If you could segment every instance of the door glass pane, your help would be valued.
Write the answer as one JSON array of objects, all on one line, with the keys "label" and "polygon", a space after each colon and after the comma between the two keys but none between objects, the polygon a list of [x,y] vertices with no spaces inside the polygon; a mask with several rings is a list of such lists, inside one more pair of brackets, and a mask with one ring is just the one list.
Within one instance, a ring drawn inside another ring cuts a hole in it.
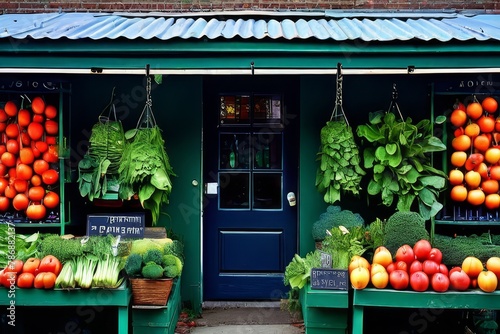
[{"label": "door glass pane", "polygon": [[221,133],[219,143],[219,153],[220,169],[250,169],[250,158],[249,137],[249,133],[241,133],[237,134],[233,133]]},{"label": "door glass pane", "polygon": [[254,163],[254,169],[282,169],[282,133],[262,132],[256,132],[253,137]]},{"label": "door glass pane", "polygon": [[219,199],[220,201],[219,206],[223,209],[250,209],[249,194],[249,184],[250,174],[247,172],[242,173],[229,172],[225,173],[219,173]]},{"label": "door glass pane", "polygon": [[282,173],[253,173],[253,209],[282,209]]},{"label": "door glass pane", "polygon": [[220,124],[248,124],[250,121],[250,96],[246,95],[221,95],[219,103],[219,114]]},{"label": "door glass pane", "polygon": [[279,95],[255,95],[253,108],[254,114],[254,122],[259,123],[277,123],[281,122],[282,117],[281,98]]}]

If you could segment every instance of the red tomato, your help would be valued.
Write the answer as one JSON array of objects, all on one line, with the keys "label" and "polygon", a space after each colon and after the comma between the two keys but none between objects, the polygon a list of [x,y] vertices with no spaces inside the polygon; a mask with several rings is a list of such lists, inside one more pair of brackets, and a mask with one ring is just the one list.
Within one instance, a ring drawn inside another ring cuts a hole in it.
[{"label": "red tomato", "polygon": [[42,97],[37,96],[32,99],[31,107],[32,109],[35,114],[43,114],[45,109],[45,102]]},{"label": "red tomato", "polygon": [[442,261],[442,258],[443,256],[441,251],[437,248],[432,248],[429,253],[428,258],[430,260],[432,260],[438,263],[439,265]]},{"label": "red tomato", "polygon": [[5,122],[7,121],[9,117],[5,111],[4,109],[0,108],[0,122],[4,123]]},{"label": "red tomato", "polygon": [[47,185],[51,185],[56,183],[59,179],[59,175],[57,171],[53,169],[50,169],[42,173],[42,181]]},{"label": "red tomato", "polygon": [[17,194],[17,193],[14,186],[12,185],[8,185],[5,189],[4,193],[5,197],[10,198],[8,199],[13,199]]},{"label": "red tomato", "polygon": [[5,113],[9,116],[12,117],[16,116],[17,112],[18,112],[18,108],[15,102],[11,101],[7,101],[4,106]]},{"label": "red tomato", "polygon": [[439,272],[439,264],[434,261],[430,260],[424,260],[422,264],[422,270],[430,277]]},{"label": "red tomato", "polygon": [[39,272],[51,272],[57,275],[60,273],[61,269],[61,263],[55,256],[51,255],[46,255],[40,262],[39,268]]},{"label": "red tomato", "polygon": [[50,191],[46,193],[44,198],[43,199],[43,204],[47,207],[45,208],[53,209],[59,206],[60,202],[60,200],[59,196],[56,192]]},{"label": "red tomato", "polygon": [[15,210],[19,211],[23,211],[24,210],[28,207],[29,201],[28,197],[23,193],[18,193],[13,199],[12,204]]},{"label": "red tomato", "polygon": [[28,181],[27,181],[19,178],[15,179],[13,183],[15,190],[19,193],[25,193],[28,188]]},{"label": "red tomato", "polygon": [[43,160],[47,161],[49,163],[56,163],[58,160],[58,155],[59,154],[55,153],[49,149],[45,152],[44,152],[42,156]]},{"label": "red tomato", "polygon": [[415,262],[414,260],[410,266],[409,271],[410,275],[414,273],[415,272],[419,271],[423,271],[423,266],[421,261],[415,260]]},{"label": "red tomato", "polygon": [[19,126],[24,127],[28,126],[31,121],[31,116],[30,112],[26,109],[22,109],[18,111],[17,119]]},{"label": "red tomato", "polygon": [[17,139],[8,139],[6,143],[6,148],[7,152],[9,152],[15,155],[19,153],[19,143]]},{"label": "red tomato", "polygon": [[49,169],[49,163],[46,161],[42,159],[38,159],[34,161],[33,166],[34,172],[39,175],[43,175],[41,174]]},{"label": "red tomato", "polygon": [[415,259],[415,255],[413,250],[411,246],[410,246],[406,244],[400,247],[399,247],[396,253],[395,257],[396,261],[404,261],[409,267],[411,264]]},{"label": "red tomato", "polygon": [[4,194],[5,189],[8,185],[9,183],[7,179],[3,177],[0,177],[0,194]]},{"label": "red tomato", "polygon": [[31,122],[28,126],[27,128],[27,132],[29,136],[31,139],[36,141],[43,137],[44,130],[43,125],[39,123],[35,122]]},{"label": "red tomato", "polygon": [[38,273],[38,268],[40,263],[40,259],[32,257],[26,260],[23,266],[22,272],[25,273],[30,273],[34,274]]},{"label": "red tomato", "polygon": [[52,119],[56,117],[57,115],[57,108],[52,105],[46,105],[46,107],[44,113],[46,118],[48,119]]},{"label": "red tomato", "polygon": [[43,219],[46,215],[46,209],[44,205],[40,204],[29,204],[26,210],[26,214],[27,218],[34,220],[39,220]]},{"label": "red tomato", "polygon": [[427,260],[432,247],[428,240],[423,239],[418,241],[417,241],[413,247],[413,250],[415,254],[417,260],[422,261]]},{"label": "red tomato", "polygon": [[3,271],[0,277],[0,283],[5,287],[11,289],[15,288],[15,286],[17,279],[17,273],[13,272],[7,272]]},{"label": "red tomato", "polygon": [[42,183],[41,176],[37,174],[35,174],[35,176],[34,174],[30,180],[31,185],[34,186],[40,186]]},{"label": "red tomato", "polygon": [[31,164],[34,162],[35,158],[33,151],[30,147],[22,147],[19,152],[19,156],[21,163],[26,164]]},{"label": "red tomato", "polygon": [[427,290],[429,286],[429,277],[422,271],[416,271],[410,275],[410,284],[411,288],[415,291],[422,292]]},{"label": "red tomato", "polygon": [[387,273],[389,274],[395,270],[396,270],[396,263],[394,262],[392,263],[390,263],[386,268]]},{"label": "red tomato", "polygon": [[0,196],[0,212],[5,212],[9,209],[10,203],[10,199],[4,196]]},{"label": "red tomato", "polygon": [[10,272],[19,273],[22,271],[24,263],[23,261],[19,259],[16,259],[10,262],[9,263],[4,270],[4,274],[6,272]]},{"label": "red tomato", "polygon": [[20,133],[20,138],[23,145],[28,147],[29,146],[31,145],[31,139],[27,133],[23,131],[24,132]]},{"label": "red tomato", "polygon": [[389,274],[389,282],[392,287],[397,290],[402,290],[407,288],[409,284],[409,276],[407,272],[405,271],[396,269]]},{"label": "red tomato", "polygon": [[57,140],[55,136],[46,136],[45,138],[45,142],[49,145],[55,145],[57,144]]},{"label": "red tomato", "polygon": [[12,167],[15,166],[16,162],[16,156],[13,154],[9,152],[5,152],[1,155],[0,159],[1,163],[8,167]]},{"label": "red tomato", "polygon": [[0,155],[4,153],[5,151],[6,153],[6,148],[5,144],[1,143],[3,144],[0,144]]},{"label": "red tomato", "polygon": [[450,283],[449,278],[445,275],[441,273],[437,272],[439,273],[434,274],[431,279],[431,285],[433,290],[437,292],[444,292],[448,290]]},{"label": "red tomato", "polygon": [[44,115],[36,114],[34,115],[33,116],[33,122],[40,123],[40,124],[44,122],[45,118]]},{"label": "red tomato", "polygon": [[57,135],[58,131],[58,123],[53,120],[48,119],[48,120],[45,121],[45,132],[49,135],[53,135],[51,136]]},{"label": "red tomato", "polygon": [[37,202],[41,201],[44,197],[46,192],[44,187],[40,186],[32,186],[28,191],[28,196],[29,200],[33,201],[37,201]]},{"label": "red tomato", "polygon": [[21,163],[17,165],[16,170],[16,177],[20,179],[28,181],[29,180],[30,180],[33,174],[33,170],[31,166],[27,164]]},{"label": "red tomato", "polygon": [[40,153],[44,153],[48,148],[48,144],[44,141],[36,141],[35,143],[35,147],[37,148]]},{"label": "red tomato", "polygon": [[20,274],[17,279],[17,286],[20,288],[32,288],[34,284],[35,277],[33,273],[28,272],[24,272]]},{"label": "red tomato", "polygon": [[469,276],[459,267],[455,267],[450,270],[449,278],[450,282],[450,285],[453,290],[462,291],[464,291],[468,289],[471,284],[471,280]]},{"label": "red tomato", "polygon": [[17,124],[15,123],[11,123],[7,125],[5,129],[5,134],[6,134],[8,138],[12,138],[14,139],[18,137],[19,135],[19,128]]},{"label": "red tomato", "polygon": [[51,289],[55,286],[55,282],[57,278],[56,274],[52,272],[39,272],[36,276],[34,282],[34,287],[40,289]]},{"label": "red tomato", "polygon": [[447,276],[449,276],[449,271],[447,267],[444,263],[440,263],[439,266],[439,272],[445,274]]},{"label": "red tomato", "polygon": [[395,264],[395,269],[403,270],[407,272],[408,272],[408,266],[406,262],[402,261],[396,261]]}]

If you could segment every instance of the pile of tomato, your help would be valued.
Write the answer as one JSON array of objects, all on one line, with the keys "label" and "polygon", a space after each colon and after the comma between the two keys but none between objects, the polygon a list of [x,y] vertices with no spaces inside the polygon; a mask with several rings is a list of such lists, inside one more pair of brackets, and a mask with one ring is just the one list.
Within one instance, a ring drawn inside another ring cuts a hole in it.
[{"label": "pile of tomato", "polygon": [[32,257],[28,259],[24,262],[20,259],[16,259],[10,262],[4,269],[0,271],[0,286],[3,286],[12,290],[16,287],[21,288],[27,288],[50,289],[54,288],[56,280],[62,268],[61,262],[54,255],[47,255],[41,259]]},{"label": "pile of tomato", "polygon": [[0,213],[15,212],[28,219],[38,221],[44,219],[50,210],[58,208],[60,203],[59,195],[57,191],[59,179],[58,164],[58,152],[57,137],[59,133],[59,125],[57,121],[58,109],[54,106],[46,103],[42,96],[36,96],[31,100],[31,104],[25,108],[19,106],[13,101],[7,101],[0,111]]},{"label": "pile of tomato", "polygon": [[356,289],[363,289],[369,286],[379,289],[390,287],[396,290],[404,290],[409,289],[413,291],[422,292],[426,291],[445,292],[449,290],[464,291],[473,288],[478,288],[485,292],[494,292],[497,288],[500,281],[500,257],[490,257],[484,266],[479,258],[470,256],[464,259],[462,265],[449,269],[442,261],[443,253],[437,248],[433,248],[428,240],[421,239],[414,246],[402,245],[397,251],[394,258],[386,247],[381,246],[376,249],[371,263],[366,259],[360,256],[353,256],[348,268],[351,285]]},{"label": "pile of tomato", "polygon": [[451,164],[454,168],[449,171],[449,182],[451,186],[450,196],[452,200],[458,203],[467,203],[473,206],[484,206],[491,210],[498,209],[500,205],[499,183],[500,179],[500,117],[495,116],[498,108],[498,104],[494,97],[489,96],[484,98],[481,102],[475,98],[467,105],[457,101],[449,120],[454,127],[454,135],[451,143],[453,150],[451,157]]}]

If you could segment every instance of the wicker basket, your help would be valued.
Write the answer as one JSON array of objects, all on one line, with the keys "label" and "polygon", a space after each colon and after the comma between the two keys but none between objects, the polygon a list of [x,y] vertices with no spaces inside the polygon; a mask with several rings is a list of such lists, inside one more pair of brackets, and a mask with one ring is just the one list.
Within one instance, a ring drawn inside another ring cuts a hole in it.
[{"label": "wicker basket", "polygon": [[172,287],[173,283],[173,279],[170,278],[162,279],[130,278],[131,285],[132,289],[132,297],[133,305],[145,305],[166,306]]}]

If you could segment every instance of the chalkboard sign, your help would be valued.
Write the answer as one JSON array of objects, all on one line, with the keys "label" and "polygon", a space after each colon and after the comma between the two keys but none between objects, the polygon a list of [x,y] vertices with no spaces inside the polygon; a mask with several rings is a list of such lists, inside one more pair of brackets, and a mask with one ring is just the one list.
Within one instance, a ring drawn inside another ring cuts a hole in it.
[{"label": "chalkboard sign", "polygon": [[87,215],[87,236],[96,235],[107,235],[109,234],[117,236],[119,235],[123,238],[143,238],[145,226],[145,213],[117,213],[115,214],[91,214]]},{"label": "chalkboard sign", "polygon": [[348,271],[346,270],[336,269],[312,268],[310,277],[311,283],[311,289],[326,290],[348,290]]}]

